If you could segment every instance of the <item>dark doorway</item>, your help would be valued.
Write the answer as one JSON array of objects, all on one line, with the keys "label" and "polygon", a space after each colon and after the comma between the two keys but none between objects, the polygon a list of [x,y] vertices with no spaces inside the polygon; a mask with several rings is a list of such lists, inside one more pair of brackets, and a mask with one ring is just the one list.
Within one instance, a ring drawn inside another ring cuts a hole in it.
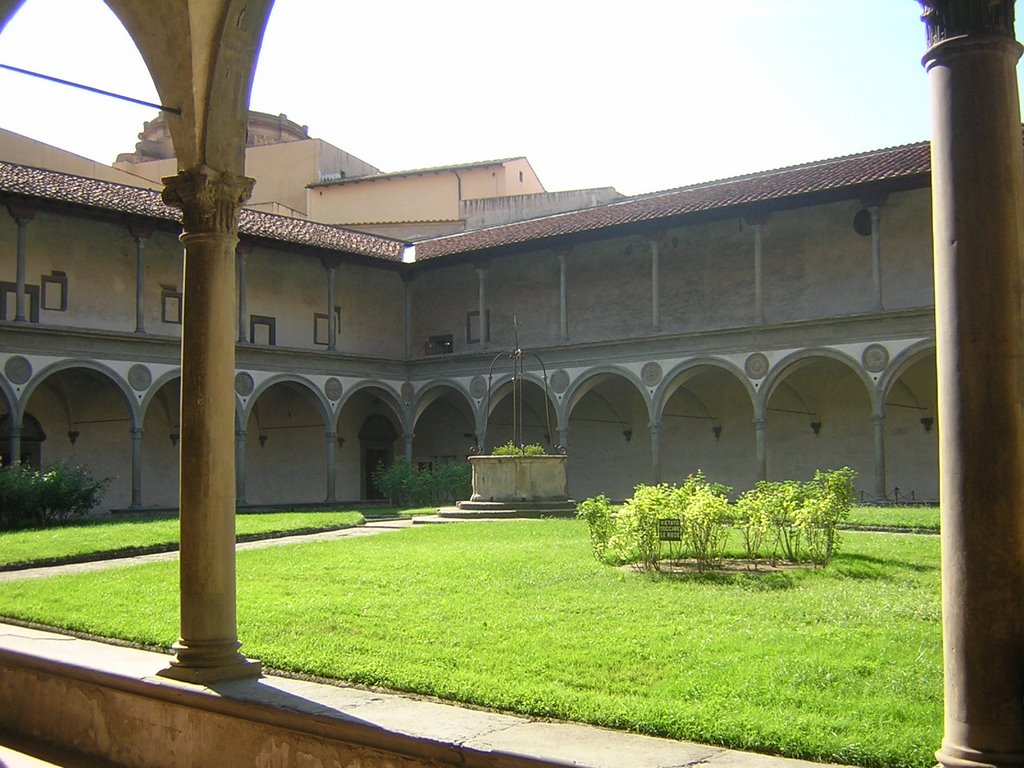
[{"label": "dark doorway", "polygon": [[[38,420],[30,414],[25,414],[23,421],[20,445],[20,455],[17,460],[22,463],[37,468],[41,468],[41,443],[47,438]],[[9,414],[5,414],[0,419],[0,466],[8,466],[12,465],[11,448],[11,442],[12,422]]]}]

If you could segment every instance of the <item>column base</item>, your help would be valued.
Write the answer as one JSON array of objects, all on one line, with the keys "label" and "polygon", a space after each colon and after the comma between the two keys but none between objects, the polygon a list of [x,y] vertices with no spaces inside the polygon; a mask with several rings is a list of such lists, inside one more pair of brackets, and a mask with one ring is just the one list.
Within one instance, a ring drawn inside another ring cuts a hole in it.
[{"label": "column base", "polygon": [[258,678],[263,674],[261,661],[248,659],[236,651],[241,644],[236,641],[228,643],[188,643],[180,639],[173,647],[177,655],[168,667],[157,672],[158,676],[194,684],[205,684],[222,681],[249,678]]},{"label": "column base", "polygon": [[936,757],[940,765],[946,768],[1008,768],[1012,766],[1024,766],[1024,753],[1003,753],[981,752],[968,748],[944,743],[941,749],[936,752]]}]

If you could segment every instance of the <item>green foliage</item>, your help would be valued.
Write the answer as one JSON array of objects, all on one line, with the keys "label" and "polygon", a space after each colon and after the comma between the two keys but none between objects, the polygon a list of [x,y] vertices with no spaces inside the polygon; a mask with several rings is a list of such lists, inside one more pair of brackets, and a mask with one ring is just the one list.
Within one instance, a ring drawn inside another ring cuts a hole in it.
[{"label": "green foliage", "polygon": [[471,469],[468,464],[461,462],[451,462],[432,468],[418,469],[413,467],[404,459],[400,459],[389,467],[379,466],[371,477],[379,491],[386,496],[391,504],[401,506],[423,506],[452,503],[459,499],[468,498],[471,492]]},{"label": "green foliage", "polygon": [[498,456],[544,456],[546,452],[542,445],[536,443],[519,446],[510,441],[502,445],[495,447],[492,451],[491,455]]},{"label": "green foliage", "polygon": [[613,508],[609,499],[603,495],[586,499],[577,505],[576,514],[578,518],[587,522],[590,533],[591,545],[596,558],[603,561],[609,545],[609,540],[614,530],[613,517],[612,519]]},{"label": "green foliage", "polygon": [[95,480],[84,467],[68,465],[64,462],[57,462],[43,472],[21,463],[0,469],[0,531],[32,527],[43,527],[63,524],[73,517],[81,517],[98,506],[110,479]]},{"label": "green foliage", "polygon": [[[730,505],[728,498],[731,488],[708,480],[701,471],[688,477],[680,487],[668,484],[638,485],[616,514],[604,496],[580,502],[576,514],[590,525],[592,548],[597,559],[610,564],[630,563],[643,570],[657,569],[667,550],[669,559],[694,559],[699,571],[719,566],[733,529],[742,535],[743,557],[753,565],[764,559],[829,564],[838,547],[838,527],[848,518],[852,504],[854,471],[846,467],[826,472],[817,471],[812,481],[759,482]],[[660,520],[679,520],[680,541],[677,548],[659,538]]]}]

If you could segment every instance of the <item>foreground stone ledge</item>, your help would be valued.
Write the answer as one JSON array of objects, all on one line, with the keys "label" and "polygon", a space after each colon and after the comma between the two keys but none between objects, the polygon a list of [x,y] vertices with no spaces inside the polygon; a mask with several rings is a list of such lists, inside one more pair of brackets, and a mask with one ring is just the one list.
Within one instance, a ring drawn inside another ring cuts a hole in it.
[{"label": "foreground stone ledge", "polygon": [[167,655],[0,623],[0,730],[137,768],[159,768],[186,765],[266,766],[276,768],[405,768],[447,766],[514,768],[580,766],[594,768],[667,768],[698,763],[724,767],[805,768],[814,764],[572,724],[543,722],[407,696],[274,676],[195,687],[155,676],[168,662]]}]

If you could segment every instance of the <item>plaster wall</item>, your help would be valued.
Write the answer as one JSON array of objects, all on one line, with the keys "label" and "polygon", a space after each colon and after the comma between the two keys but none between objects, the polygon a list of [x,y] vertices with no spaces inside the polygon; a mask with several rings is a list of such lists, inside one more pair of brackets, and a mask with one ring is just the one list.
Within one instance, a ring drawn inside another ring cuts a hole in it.
[{"label": "plaster wall", "polygon": [[[690,331],[747,324],[755,319],[754,258],[753,230],[736,218],[670,230],[659,244],[659,270],[662,330],[671,332]],[[638,272],[637,279],[650,274],[649,266],[646,275]]]},{"label": "plaster wall", "polygon": [[567,309],[570,341],[587,341],[611,338],[626,338],[649,333],[651,329],[651,311],[650,254],[648,245],[638,238],[618,238],[577,247],[567,258]]},{"label": "plaster wall", "polygon": [[[458,264],[417,273],[411,288],[413,297],[412,352],[414,357],[423,354],[428,339],[433,336],[451,334],[453,339],[454,352],[478,351],[479,345],[466,345],[466,312],[479,310],[477,274],[471,264]],[[497,284],[491,285],[489,280],[488,293],[499,290]]]},{"label": "plaster wall", "polygon": [[465,200],[540,193],[546,191],[526,160],[522,158],[507,161],[499,166],[486,166],[457,170],[458,174],[461,179],[461,199]]},{"label": "plaster wall", "polygon": [[929,306],[934,306],[934,292],[930,190],[923,189],[910,192],[891,194],[880,212],[881,263],[883,286],[883,308],[890,309]]},{"label": "plaster wall", "polygon": [[[337,270],[335,279],[336,297],[341,307],[341,326],[337,341],[338,350],[349,353],[398,358],[404,356],[405,313],[404,286],[400,274],[395,271],[352,265],[344,265]],[[326,307],[326,281],[324,277],[322,301]]]},{"label": "plaster wall", "polygon": [[247,257],[246,272],[246,309],[249,316],[256,315],[275,318],[276,346],[314,349],[314,313],[327,313],[327,273],[318,259],[291,255],[256,247]]},{"label": "plaster wall", "polygon": [[176,379],[165,385],[164,392],[166,399],[158,397],[151,401],[145,415],[142,448],[143,475],[142,480],[143,506],[168,507],[178,507],[179,455],[178,443],[172,441],[171,435],[180,435],[177,392],[180,387],[180,380]]},{"label": "plaster wall", "polygon": [[[853,229],[853,217],[863,206],[853,200],[774,213],[763,227],[763,258],[765,314],[768,321],[785,321],[871,311],[875,305],[872,272],[871,238],[858,235]],[[752,261],[753,244],[749,248]]]},{"label": "plaster wall", "polygon": [[[560,324],[559,267],[557,258],[551,251],[540,251],[492,260],[487,266],[487,305],[490,310],[490,324],[491,346],[497,349],[514,349],[517,329],[519,343],[524,347],[548,345],[559,341]],[[527,365],[534,365],[534,361],[528,361]],[[514,329],[514,320],[518,325]]]},{"label": "plaster wall", "polygon": [[315,187],[309,190],[307,211],[310,220],[335,224],[354,224],[401,221],[439,221],[459,219],[459,180],[454,173],[444,172],[420,175],[369,179],[341,184]]}]

